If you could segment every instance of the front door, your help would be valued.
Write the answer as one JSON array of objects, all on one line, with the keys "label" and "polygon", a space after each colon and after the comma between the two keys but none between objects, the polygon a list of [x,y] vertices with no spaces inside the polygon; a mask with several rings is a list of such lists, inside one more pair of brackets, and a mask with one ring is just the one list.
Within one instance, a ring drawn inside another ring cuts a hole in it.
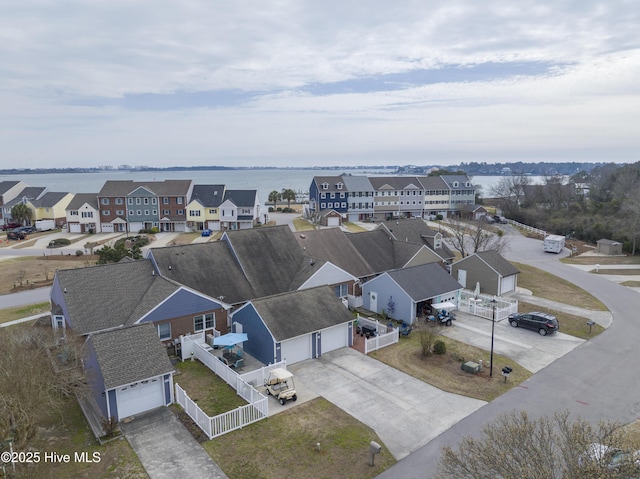
[{"label": "front door", "polygon": [[467,287],[466,284],[467,271],[462,269],[459,269],[458,272],[458,282],[465,288]]},{"label": "front door", "polygon": [[377,312],[377,293],[375,292],[370,292],[370,310],[374,312]]}]

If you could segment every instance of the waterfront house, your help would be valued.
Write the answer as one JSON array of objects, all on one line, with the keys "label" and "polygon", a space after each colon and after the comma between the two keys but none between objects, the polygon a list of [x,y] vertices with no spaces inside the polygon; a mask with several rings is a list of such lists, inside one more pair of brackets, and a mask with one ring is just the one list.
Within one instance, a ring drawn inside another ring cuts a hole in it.
[{"label": "waterfront house", "polygon": [[97,195],[96,193],[79,193],[74,195],[72,199],[65,210],[67,227],[70,233],[97,233],[101,232],[100,227],[100,219]]},{"label": "waterfront house", "polygon": [[224,199],[225,185],[194,185],[189,203],[187,206],[187,226],[189,230],[201,231],[205,229],[216,231],[220,230],[220,215],[219,211],[220,205]]},{"label": "waterfront house", "polygon": [[0,181],[0,224],[5,224],[11,221],[10,208],[7,215],[5,215],[5,205],[18,196],[21,191],[29,185],[21,181]]}]

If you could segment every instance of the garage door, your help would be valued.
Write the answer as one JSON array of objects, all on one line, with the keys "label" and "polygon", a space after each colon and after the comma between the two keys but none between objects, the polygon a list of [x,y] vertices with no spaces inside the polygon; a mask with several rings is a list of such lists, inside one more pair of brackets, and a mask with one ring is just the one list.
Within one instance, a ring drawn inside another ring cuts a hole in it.
[{"label": "garage door", "polygon": [[311,352],[310,335],[305,335],[300,337],[292,339],[282,342],[281,349],[281,358],[286,360],[288,364],[292,364],[311,358]]},{"label": "garage door", "polygon": [[325,353],[347,346],[348,324],[333,327],[322,331],[321,334],[321,353]]},{"label": "garage door", "polygon": [[150,380],[139,382],[117,390],[118,414],[120,420],[133,415],[162,406],[164,406],[163,387],[163,383],[162,378],[155,378]]},{"label": "garage door", "polygon": [[340,226],[340,218],[338,217],[328,217],[327,220],[327,225],[330,226]]},{"label": "garage door", "polygon": [[101,231],[104,233],[109,233],[114,232],[114,228],[113,224],[109,223],[102,223],[101,227]]},{"label": "garage door", "polygon": [[72,233],[81,233],[81,225],[78,223],[70,223],[69,226],[69,232]]}]

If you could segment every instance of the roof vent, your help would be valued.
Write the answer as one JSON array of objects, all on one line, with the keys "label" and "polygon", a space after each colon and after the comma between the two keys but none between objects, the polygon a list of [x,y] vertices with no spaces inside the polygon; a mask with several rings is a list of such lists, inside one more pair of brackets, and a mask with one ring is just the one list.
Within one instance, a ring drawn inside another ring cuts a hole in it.
[{"label": "roof vent", "polygon": [[155,276],[155,270],[152,270],[152,276]]},{"label": "roof vent", "polygon": [[313,259],[310,260],[310,265],[313,266],[315,265],[315,260]]},{"label": "roof vent", "polygon": [[172,266],[170,264],[168,267],[169,272],[170,271],[172,270]]},{"label": "roof vent", "polygon": [[304,234],[300,234],[300,238],[303,239],[307,238],[306,237]]}]

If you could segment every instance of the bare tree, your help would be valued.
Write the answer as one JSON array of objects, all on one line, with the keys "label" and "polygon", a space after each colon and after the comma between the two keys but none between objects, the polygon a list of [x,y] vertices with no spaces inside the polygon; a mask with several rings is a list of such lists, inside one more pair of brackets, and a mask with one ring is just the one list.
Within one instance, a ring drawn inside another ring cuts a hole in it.
[{"label": "bare tree", "polygon": [[444,327],[437,321],[427,321],[425,322],[418,322],[415,326],[415,331],[419,339],[421,347],[421,352],[423,357],[431,356],[433,352],[433,347],[436,341],[441,335]]},{"label": "bare tree", "polygon": [[0,357],[0,438],[13,438],[14,448],[23,449],[35,434],[38,426],[50,416],[59,412],[63,401],[77,392],[82,393],[87,391],[80,361],[82,340],[69,335],[63,343],[59,343],[50,329],[14,327],[0,329],[0,341],[3,346],[3,353]]},{"label": "bare tree", "polygon": [[518,175],[514,176],[506,176],[497,182],[490,190],[492,196],[498,199],[502,211],[508,216],[513,216],[519,209],[525,198],[525,193],[527,188],[531,183],[530,177],[525,175]]},{"label": "bare tree", "polygon": [[491,230],[487,222],[482,220],[476,223],[454,219],[450,219],[448,223],[449,241],[452,247],[461,254],[463,258],[475,252],[489,250],[500,252],[506,247],[507,241],[500,229],[495,231]]},{"label": "bare tree", "polygon": [[464,437],[455,452],[451,447],[444,447],[440,461],[438,478],[471,479],[518,478],[538,479],[561,478],[569,479],[610,478],[637,477],[638,471],[636,456],[631,455],[613,467],[610,452],[617,450],[637,450],[637,446],[616,423],[604,422],[595,427],[583,420],[570,421],[568,412],[560,412],[551,417],[532,418],[524,411],[514,411],[501,416],[486,426],[480,438]]}]

